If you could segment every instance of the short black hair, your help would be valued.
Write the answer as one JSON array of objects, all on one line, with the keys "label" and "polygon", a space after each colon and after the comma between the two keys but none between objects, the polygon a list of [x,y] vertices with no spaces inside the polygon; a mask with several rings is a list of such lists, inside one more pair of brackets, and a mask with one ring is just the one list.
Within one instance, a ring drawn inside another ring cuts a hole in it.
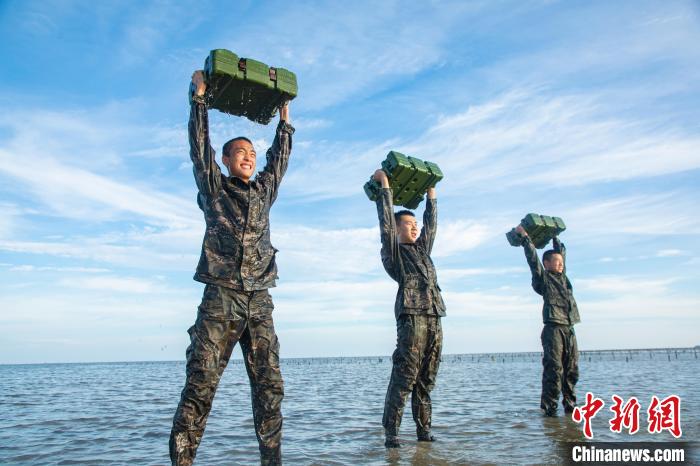
[{"label": "short black hair", "polygon": [[253,145],[252,141],[246,137],[242,136],[239,136],[232,139],[231,139],[224,144],[222,150],[222,156],[227,156],[231,155],[229,154],[232,144],[237,141],[242,140],[246,141],[252,145]]},{"label": "short black hair", "polygon": [[395,222],[397,223],[400,221],[400,217],[405,215],[409,215],[410,216],[415,217],[415,214],[409,210],[402,210],[394,213]]},{"label": "short black hair", "polygon": [[555,254],[560,254],[561,256],[561,252],[552,249],[545,251],[543,255],[543,262],[545,261],[549,262],[551,260],[551,256]]}]

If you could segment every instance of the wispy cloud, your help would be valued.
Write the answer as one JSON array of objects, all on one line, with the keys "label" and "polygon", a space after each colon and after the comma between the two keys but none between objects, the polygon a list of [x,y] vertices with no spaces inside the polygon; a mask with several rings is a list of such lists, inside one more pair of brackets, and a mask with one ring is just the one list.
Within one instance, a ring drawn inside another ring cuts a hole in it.
[{"label": "wispy cloud", "polygon": [[683,191],[670,191],[665,193],[627,196],[599,201],[593,201],[586,205],[573,209],[567,213],[570,223],[575,226],[576,233],[587,234],[616,233],[622,234],[657,235],[693,235],[700,232],[700,220],[692,213],[696,203],[691,193]]},{"label": "wispy cloud", "polygon": [[627,276],[598,276],[591,278],[581,278],[576,280],[576,285],[578,289],[584,290],[596,293],[633,296],[652,295],[659,297],[668,292],[670,285],[677,281],[677,278],[652,279],[639,277]]},{"label": "wispy cloud", "polygon": [[700,168],[698,153],[700,137],[678,130],[659,130],[654,122],[606,116],[609,110],[602,95],[560,95],[542,89],[511,91],[461,114],[445,117],[406,150],[418,154],[433,154],[445,173],[459,173],[463,175],[445,184],[453,192],[467,188],[493,189],[544,184],[551,186],[566,186],[658,176],[692,170]]},{"label": "wispy cloud", "polygon": [[93,236],[71,236],[61,239],[49,240],[25,240],[13,239],[0,241],[0,250],[28,255],[80,260],[90,260],[97,264],[108,264],[150,270],[191,270],[197,261],[201,244],[201,228],[194,230],[159,229],[155,230],[137,230],[131,233],[117,233]]},{"label": "wispy cloud", "polygon": [[[25,183],[29,191],[39,198],[56,213],[68,218],[78,218],[108,219],[116,217],[118,213],[125,212],[136,215],[155,223],[171,222],[177,224],[190,224],[195,222],[194,212],[191,208],[191,203],[175,196],[153,191],[145,187],[123,184],[74,166],[68,166],[47,157],[40,161],[30,154],[12,154],[0,149],[0,171]],[[24,158],[21,166],[16,165],[17,156]],[[188,217],[181,213],[189,211],[192,215]]]},{"label": "wispy cloud", "polygon": [[87,274],[106,273],[111,269],[91,267],[67,267],[45,266],[23,265],[14,265],[6,264],[9,265],[9,270],[13,272],[27,272],[31,273],[44,272],[73,273]]},{"label": "wispy cloud", "polygon": [[433,255],[435,257],[449,257],[461,252],[473,249],[484,243],[494,232],[490,227],[483,223],[473,220],[460,220],[451,222],[445,222],[443,226],[438,227],[439,242],[436,238]]},{"label": "wispy cloud", "polygon": [[60,285],[67,288],[75,288],[85,290],[99,290],[111,292],[137,294],[153,293],[157,289],[163,290],[164,287],[162,283],[157,283],[150,280],[146,280],[142,278],[109,276],[101,276],[99,277],[90,277],[63,279],[59,281]]},{"label": "wispy cloud", "polygon": [[[359,96],[377,92],[404,78],[411,78],[423,70],[440,66],[448,57],[444,45],[453,30],[462,26],[463,12],[479,9],[477,3],[467,6],[456,3],[446,3],[437,8],[427,5],[387,2],[379,4],[361,2],[350,8],[330,3],[299,4],[293,9],[272,18],[264,24],[250,24],[222,34],[221,43],[237,43],[238,53],[256,56],[265,52],[273,64],[281,63],[297,71],[303,97],[302,107],[314,110],[326,108]],[[429,27],[430,24],[440,24],[440,27]],[[314,25],[308,28],[310,18]],[[285,40],[279,40],[282,33]]]}]

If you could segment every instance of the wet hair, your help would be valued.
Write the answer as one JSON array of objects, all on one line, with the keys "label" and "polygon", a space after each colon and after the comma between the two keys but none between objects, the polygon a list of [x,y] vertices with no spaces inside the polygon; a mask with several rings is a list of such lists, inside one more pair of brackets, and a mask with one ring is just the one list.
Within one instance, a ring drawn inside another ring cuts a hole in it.
[{"label": "wet hair", "polygon": [[394,213],[395,222],[398,223],[400,222],[400,217],[406,215],[411,216],[415,218],[415,214],[412,212],[408,210],[402,210]]},{"label": "wet hair", "polygon": [[553,249],[552,249],[545,251],[543,255],[543,262],[545,261],[549,262],[554,254],[558,254],[561,255],[561,253],[560,252]]},{"label": "wet hair", "polygon": [[252,141],[246,137],[240,136],[232,139],[228,141],[223,145],[222,152],[222,156],[227,156],[231,155],[229,153],[231,149],[231,146],[237,141],[241,140],[246,141],[252,145],[253,145]]}]

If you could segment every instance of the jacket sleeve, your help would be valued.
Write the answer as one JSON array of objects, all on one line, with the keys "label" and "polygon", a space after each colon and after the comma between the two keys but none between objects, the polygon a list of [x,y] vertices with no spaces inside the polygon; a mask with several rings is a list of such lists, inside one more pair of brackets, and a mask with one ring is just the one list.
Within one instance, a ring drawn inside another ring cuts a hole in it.
[{"label": "jacket sleeve", "polygon": [[437,228],[437,199],[426,199],[427,202],[423,217],[423,226],[419,237],[417,241],[423,246],[430,256],[432,249],[436,234]]},{"label": "jacket sleeve", "polygon": [[221,186],[221,171],[215,160],[215,152],[211,146],[209,137],[208,118],[207,109],[203,97],[193,96],[191,106],[190,118],[188,127],[190,148],[190,156],[193,163],[193,170],[195,179],[199,192],[199,204],[202,205],[202,201],[207,201],[218,192]]},{"label": "jacket sleeve", "polygon": [[292,136],[295,130],[291,125],[284,121],[280,121],[277,127],[275,138],[271,147],[267,150],[266,157],[266,164],[263,170],[258,175],[257,180],[270,191],[270,204],[274,203],[276,199],[282,178],[286,172],[292,147]]},{"label": "jacket sleeve", "polygon": [[553,250],[557,252],[562,255],[563,263],[563,273],[566,274],[566,249],[564,244],[560,241],[558,237],[554,237],[553,240]]},{"label": "jacket sleeve", "polygon": [[387,273],[396,281],[400,281],[402,274],[402,266],[400,258],[399,243],[396,234],[396,228],[393,210],[392,192],[391,188],[382,188],[379,196],[376,201],[379,223],[381,243],[381,256],[383,265]]},{"label": "jacket sleeve", "polygon": [[530,238],[525,236],[523,243],[524,251],[526,259],[531,271],[532,277],[532,286],[535,292],[541,295],[544,293],[544,270],[537,254],[537,252]]}]

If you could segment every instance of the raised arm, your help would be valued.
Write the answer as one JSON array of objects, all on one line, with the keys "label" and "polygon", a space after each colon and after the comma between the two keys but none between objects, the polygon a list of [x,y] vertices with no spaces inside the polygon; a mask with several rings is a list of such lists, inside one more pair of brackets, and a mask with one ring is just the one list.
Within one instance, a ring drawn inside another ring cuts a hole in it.
[{"label": "raised arm", "polygon": [[417,242],[423,245],[429,255],[431,254],[432,249],[437,229],[437,204],[436,191],[434,187],[428,189],[427,194],[426,206],[423,217],[423,224],[421,232]]},{"label": "raised arm", "polygon": [[381,170],[377,170],[374,175],[374,179],[380,183],[382,187],[380,194],[376,201],[379,223],[381,243],[382,244],[381,255],[383,265],[388,274],[396,281],[400,281],[402,273],[402,264],[400,259],[399,244],[397,237],[395,221],[393,209],[393,194],[386,174]]},{"label": "raised arm", "polygon": [[206,87],[202,70],[193,72],[192,80],[194,91],[192,98],[190,117],[188,127],[189,132],[190,156],[193,163],[193,170],[195,179],[199,192],[199,203],[202,207],[202,202],[210,198],[221,188],[221,171],[215,160],[215,152],[211,146],[209,136],[208,115],[204,97]]},{"label": "raised arm", "polygon": [[560,241],[558,237],[554,237],[553,240],[553,249],[560,254],[561,254],[563,261],[563,273],[566,274],[566,249],[564,244]]},{"label": "raised arm", "polygon": [[544,293],[544,269],[538,257],[536,249],[529,236],[522,226],[518,226],[516,229],[523,237],[523,246],[526,259],[531,271],[532,279],[532,286],[535,292],[541,295]]},{"label": "raised arm", "polygon": [[269,189],[271,198],[269,203],[273,204],[276,199],[281,181],[287,169],[292,146],[292,136],[295,130],[290,124],[289,113],[289,106],[288,103],[280,108],[280,120],[276,131],[276,135],[272,145],[268,150],[266,156],[267,160],[264,169],[258,175],[257,180]]}]

